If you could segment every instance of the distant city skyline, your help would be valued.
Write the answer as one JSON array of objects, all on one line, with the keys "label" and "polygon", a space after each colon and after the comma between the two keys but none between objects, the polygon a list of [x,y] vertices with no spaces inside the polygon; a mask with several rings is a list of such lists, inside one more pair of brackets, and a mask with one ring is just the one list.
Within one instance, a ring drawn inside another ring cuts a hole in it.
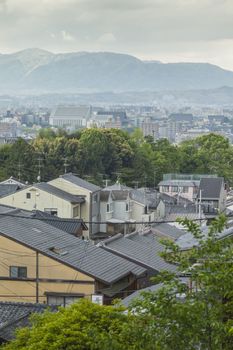
[{"label": "distant city skyline", "polygon": [[233,2],[229,0],[120,0],[44,0],[37,1],[32,0],[0,0],[0,53],[10,53],[33,47],[44,49],[55,53],[62,52],[87,51],[105,51],[129,54],[143,60],[158,60],[162,62],[208,62],[233,71]]}]

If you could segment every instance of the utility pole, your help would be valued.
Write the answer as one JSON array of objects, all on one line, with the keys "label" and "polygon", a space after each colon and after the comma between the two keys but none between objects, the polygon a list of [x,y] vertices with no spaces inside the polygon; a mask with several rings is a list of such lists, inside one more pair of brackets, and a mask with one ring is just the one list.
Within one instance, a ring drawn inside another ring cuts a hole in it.
[{"label": "utility pole", "polygon": [[67,168],[69,165],[67,162],[67,157],[65,157],[64,160],[64,165],[65,175],[67,172]]},{"label": "utility pole", "polygon": [[36,303],[39,303],[39,254],[37,250],[36,253]]},{"label": "utility pole", "polygon": [[37,181],[40,182],[41,180],[41,173],[42,163],[41,165],[42,158],[38,157],[40,158],[37,158],[38,164],[38,172]]},{"label": "utility pole", "polygon": [[20,182],[21,178],[21,163],[19,160],[18,165],[18,179]]},{"label": "utility pole", "polygon": [[202,194],[202,190],[200,190],[199,203],[199,219],[201,219],[201,208]]}]

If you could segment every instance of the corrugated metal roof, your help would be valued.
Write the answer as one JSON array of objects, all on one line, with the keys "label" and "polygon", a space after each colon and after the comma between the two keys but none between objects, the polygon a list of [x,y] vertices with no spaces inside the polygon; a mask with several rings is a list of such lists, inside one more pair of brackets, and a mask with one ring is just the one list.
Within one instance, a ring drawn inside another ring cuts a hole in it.
[{"label": "corrugated metal roof", "polygon": [[78,186],[81,187],[85,188],[91,192],[93,192],[97,191],[101,189],[100,187],[82,179],[76,176],[71,173],[68,173],[61,176],[59,176],[69,182],[73,183],[73,184]]},{"label": "corrugated metal roof", "polygon": [[160,243],[155,235],[151,233],[147,235],[141,235],[138,233],[123,236],[121,233],[115,236],[100,243],[103,248],[129,259],[134,262],[142,264],[144,267],[151,268],[157,271],[167,270],[172,271],[176,271],[176,266],[168,263],[159,255],[164,249],[164,246]]},{"label": "corrugated metal roof", "polygon": [[[0,232],[5,236],[27,246],[61,262],[70,266],[79,271],[105,283],[110,284],[131,273],[138,276],[144,273],[145,269],[137,265],[104,250],[96,246],[92,245],[89,241],[85,241],[67,233],[36,219],[23,218],[15,216],[0,215]],[[66,252],[68,253],[63,255],[55,253],[50,249],[54,247],[62,252]]]}]

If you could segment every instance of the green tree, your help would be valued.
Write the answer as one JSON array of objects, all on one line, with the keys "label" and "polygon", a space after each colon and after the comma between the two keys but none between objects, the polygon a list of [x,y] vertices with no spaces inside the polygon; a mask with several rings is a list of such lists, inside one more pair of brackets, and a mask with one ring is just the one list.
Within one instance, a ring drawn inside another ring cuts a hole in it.
[{"label": "green tree", "polygon": [[106,350],[113,349],[122,350],[128,348],[121,336],[122,329],[127,326],[128,317],[122,313],[122,309],[116,308],[109,306],[100,306],[92,303],[84,299],[67,308],[62,308],[56,313],[46,312],[41,315],[35,315],[32,318],[32,327],[28,328],[24,328],[18,331],[16,339],[0,348],[7,350],[66,350]]},{"label": "green tree", "polygon": [[163,256],[168,260],[179,263],[179,271],[186,274],[190,279],[190,288],[179,280],[175,275],[164,273],[155,280],[163,282],[163,286],[155,293],[144,293],[143,298],[136,300],[131,307],[136,316],[129,325],[127,332],[128,337],[134,338],[135,343],[142,347],[144,343],[149,345],[149,349],[168,350],[172,349],[183,350],[232,350],[233,335],[231,332],[233,320],[233,281],[232,277],[233,271],[233,251],[231,238],[219,239],[219,235],[225,224],[225,218],[221,216],[210,225],[209,234],[205,238],[197,224],[186,220],[181,221],[186,227],[195,236],[199,243],[185,254],[175,244],[165,241],[166,250]]}]

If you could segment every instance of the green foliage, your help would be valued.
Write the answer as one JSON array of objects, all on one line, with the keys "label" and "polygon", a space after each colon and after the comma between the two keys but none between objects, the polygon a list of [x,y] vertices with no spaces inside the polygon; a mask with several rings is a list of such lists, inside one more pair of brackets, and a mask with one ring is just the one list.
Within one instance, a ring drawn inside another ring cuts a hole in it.
[{"label": "green foliage", "polygon": [[143,137],[142,133],[138,128],[130,135],[122,130],[114,129],[100,129],[94,128],[80,130],[72,134],[68,134],[63,130],[41,129],[37,138],[29,143],[21,139],[12,145],[5,145],[0,148],[0,159],[1,163],[0,180],[10,176],[18,177],[18,162],[21,162],[21,178],[26,181],[35,182],[38,172],[38,157],[43,158],[42,167],[42,180],[46,181],[64,173],[64,166],[65,160],[68,165],[67,170],[77,174],[82,177],[92,179],[95,183],[102,185],[105,178],[109,179],[113,182],[118,178],[127,185],[134,186],[136,181],[139,186],[155,187],[161,179],[164,173],[174,172],[187,173],[214,173],[227,179],[229,184],[233,186],[233,147],[223,136],[212,134],[184,142],[178,146],[170,144],[167,139],[154,140],[150,137]]},{"label": "green foliage", "polygon": [[233,250],[231,238],[219,239],[219,233],[223,230],[226,219],[221,215],[218,219],[214,220],[205,239],[201,233],[197,224],[183,219],[182,224],[198,239],[199,244],[185,254],[180,252],[179,248],[173,243],[166,242],[166,252],[163,256],[179,263],[179,271],[190,278],[189,287],[172,274],[164,273],[156,278],[156,282],[163,282],[163,286],[155,293],[144,293],[143,298],[134,301],[131,307],[138,316],[134,320],[135,324],[131,323],[127,331],[128,336],[140,334],[135,342],[154,344],[154,349],[168,350],[172,349],[185,350],[232,350],[233,336],[232,326],[233,322],[233,277]]},{"label": "green foliage", "polygon": [[[198,225],[185,219],[182,223],[198,240],[199,244],[185,254],[173,243],[169,241],[164,242],[166,248],[164,257],[179,263],[178,274],[164,272],[155,278],[154,282],[163,284],[154,292],[144,292],[139,299],[133,301],[126,315],[123,308],[115,306],[100,306],[93,304],[86,300],[82,300],[66,309],[61,308],[58,313],[47,312],[42,315],[37,315],[32,318],[32,327],[19,330],[16,339],[10,343],[2,346],[2,350],[64,350],[85,350],[169,350],[173,349],[182,350],[231,350],[233,341],[233,251],[231,238],[219,239],[219,233],[223,230],[226,220],[222,215],[211,223],[209,234],[204,238]],[[179,274],[189,278],[189,285],[180,281]]]},{"label": "green foliage", "polygon": [[62,308],[56,313],[46,312],[42,315],[34,315],[32,319],[32,327],[22,329],[17,332],[17,339],[1,348],[5,350],[56,350],[99,350],[116,349],[123,350],[125,345],[121,336],[122,330],[127,324],[128,317],[122,313],[122,308],[115,308],[111,306],[100,306],[92,303],[86,300],[82,300],[67,308]]}]

